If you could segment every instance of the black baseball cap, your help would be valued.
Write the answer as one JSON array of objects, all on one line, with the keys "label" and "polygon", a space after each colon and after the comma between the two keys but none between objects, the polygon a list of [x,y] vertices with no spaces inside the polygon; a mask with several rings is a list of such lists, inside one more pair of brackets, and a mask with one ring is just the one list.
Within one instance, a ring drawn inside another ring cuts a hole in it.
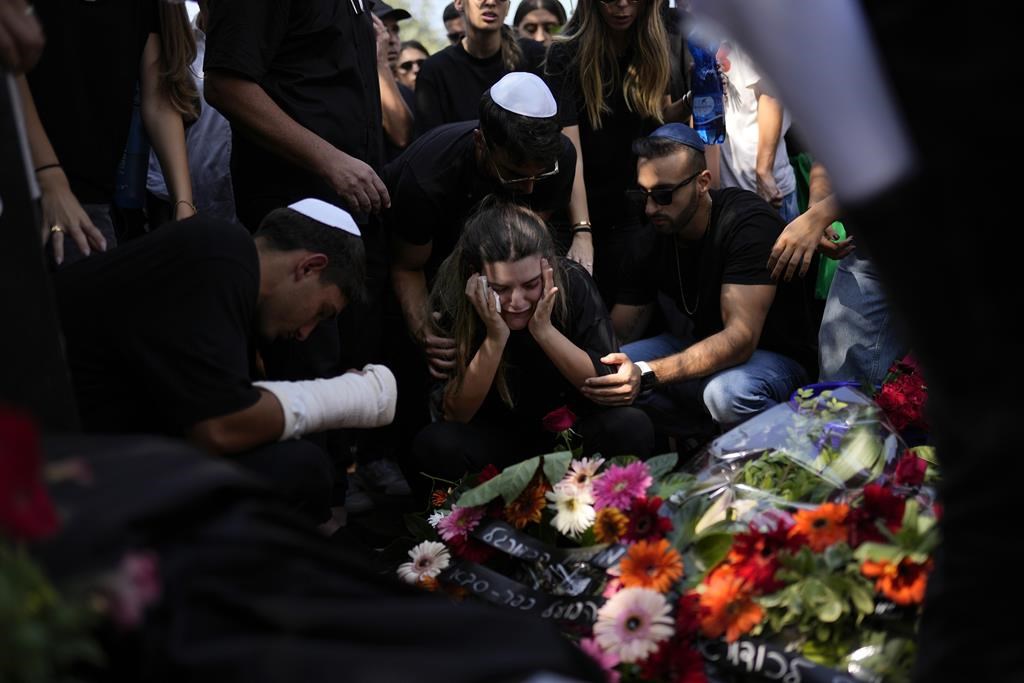
[{"label": "black baseball cap", "polygon": [[381,0],[374,0],[374,5],[372,11],[375,15],[381,19],[389,18],[398,21],[412,18],[411,15],[406,9],[394,8]]}]

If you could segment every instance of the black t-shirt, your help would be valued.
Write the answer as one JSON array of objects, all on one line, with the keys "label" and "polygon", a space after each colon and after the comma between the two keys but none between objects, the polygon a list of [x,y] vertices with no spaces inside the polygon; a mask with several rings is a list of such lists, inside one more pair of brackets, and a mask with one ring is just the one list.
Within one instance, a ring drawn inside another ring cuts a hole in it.
[{"label": "black t-shirt", "polygon": [[108,203],[112,200],[117,166],[125,149],[131,117],[135,88],[140,76],[139,66],[148,35],[160,31],[155,0],[110,0],[92,3],[79,0],[57,0],[37,3],[35,10],[47,37],[47,44],[39,63],[27,76],[40,119],[76,197],[82,203]]},{"label": "black t-shirt", "polygon": [[[690,245],[680,246],[674,236],[659,235],[654,249],[647,254],[637,270],[648,275],[643,281],[628,284],[619,294],[619,303],[638,305],[658,302],[670,330],[678,336],[704,339],[724,329],[720,302],[721,290],[723,284],[756,285],[775,284],[766,266],[773,246],[786,224],[773,208],[754,193],[736,187],[711,192],[713,203],[710,227],[702,239]],[[783,354],[799,362],[816,377],[816,334],[810,302],[799,281],[778,284],[774,300],[766,318],[758,348]]]},{"label": "black t-shirt", "polygon": [[[257,83],[288,116],[346,154],[363,161],[379,171],[384,155],[374,29],[368,11],[353,9],[362,6],[361,0],[211,0],[204,70],[225,70]],[[259,146],[242,131],[232,125],[232,180],[238,195],[315,196],[337,204],[341,201],[323,180]]]},{"label": "black t-shirt", "polygon": [[[507,194],[500,182],[484,175],[477,167],[473,132],[479,123],[475,120],[441,126],[432,130],[417,140],[396,160],[385,167],[383,176],[392,200],[392,206],[385,214],[385,224],[390,233],[413,245],[432,243],[432,253],[426,268],[428,278],[432,277],[439,265],[453,250],[466,219],[478,203],[490,193]],[[570,140],[562,135],[562,149],[559,159],[559,174],[537,181],[531,194],[508,194],[509,198],[536,211],[552,211],[568,205],[575,168],[575,152]]]},{"label": "black t-shirt", "polygon": [[[506,379],[514,405],[511,409],[503,402],[496,386],[492,386],[474,421],[496,421],[525,430],[539,431],[542,417],[559,406],[568,405],[579,415],[591,413],[599,408],[583,396],[561,373],[536,342],[528,329],[511,332],[503,355]],[[564,294],[567,298],[567,317],[563,322],[554,316],[556,328],[591,357],[596,375],[607,375],[616,369],[600,362],[601,357],[619,350],[609,315],[592,279],[581,265],[563,258],[559,264],[563,279]]]},{"label": "black t-shirt", "polygon": [[[415,114],[417,131],[423,133],[443,124],[477,119],[479,115],[479,105],[482,94],[510,71],[505,67],[500,49],[494,56],[481,59],[467,53],[460,42],[450,46],[429,57],[423,65],[416,81],[416,107]],[[540,63],[543,59],[543,45],[535,41],[519,40],[519,45],[523,53],[521,64],[513,71],[528,71],[540,75]]]},{"label": "black t-shirt", "polygon": [[242,227],[200,215],[119,246],[116,250],[94,255],[55,273],[56,297],[74,386],[85,429],[96,432],[148,432],[179,436],[196,422],[245,409],[258,401],[259,391],[251,385],[249,354],[259,288],[259,261],[253,240]]},{"label": "black t-shirt", "polygon": [[589,217],[600,235],[600,228],[640,222],[640,212],[625,197],[625,190],[636,186],[636,159],[631,150],[633,141],[650,133],[658,126],[657,121],[644,118],[628,108],[621,83],[632,55],[626,54],[619,61],[620,78],[605,95],[605,103],[611,110],[602,115],[600,129],[595,130],[590,123],[580,82],[574,43],[555,42],[549,49],[545,71],[545,78],[558,103],[560,124],[564,127],[578,125],[588,202]]}]

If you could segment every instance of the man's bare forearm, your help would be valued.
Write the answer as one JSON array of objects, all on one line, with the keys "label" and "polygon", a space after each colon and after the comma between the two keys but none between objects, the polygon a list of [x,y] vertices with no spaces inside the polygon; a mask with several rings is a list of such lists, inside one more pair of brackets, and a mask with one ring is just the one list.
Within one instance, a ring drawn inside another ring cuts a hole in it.
[{"label": "man's bare forearm", "polygon": [[422,333],[427,323],[427,290],[425,274],[423,270],[416,270],[394,265],[392,269],[392,282],[396,296],[399,300],[403,315],[410,333],[422,343]]},{"label": "man's bare forearm", "polygon": [[675,383],[708,376],[725,369],[739,365],[749,360],[756,346],[756,341],[752,341],[739,332],[726,329],[696,343],[679,353],[649,362],[660,384]]},{"label": "man's bare forearm", "polygon": [[257,83],[224,72],[212,71],[207,73],[204,87],[206,100],[259,145],[313,174],[323,175],[326,157],[338,151],[322,138],[299,124],[281,109]]}]

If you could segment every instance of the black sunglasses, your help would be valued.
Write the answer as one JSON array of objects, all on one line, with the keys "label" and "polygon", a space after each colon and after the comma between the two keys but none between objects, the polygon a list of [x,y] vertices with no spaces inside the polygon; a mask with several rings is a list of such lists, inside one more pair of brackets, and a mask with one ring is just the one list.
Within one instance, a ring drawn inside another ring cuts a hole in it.
[{"label": "black sunglasses", "polygon": [[640,205],[645,204],[649,196],[657,205],[666,206],[672,203],[674,194],[677,190],[693,181],[693,180],[703,172],[699,171],[672,187],[668,188],[657,188],[649,190],[641,189],[632,189],[626,190],[626,197]]},{"label": "black sunglasses", "polygon": [[402,62],[398,64],[398,68],[404,71],[408,71],[412,69],[414,64],[415,65],[421,68],[426,60],[427,59],[417,59],[415,60],[410,60]]}]

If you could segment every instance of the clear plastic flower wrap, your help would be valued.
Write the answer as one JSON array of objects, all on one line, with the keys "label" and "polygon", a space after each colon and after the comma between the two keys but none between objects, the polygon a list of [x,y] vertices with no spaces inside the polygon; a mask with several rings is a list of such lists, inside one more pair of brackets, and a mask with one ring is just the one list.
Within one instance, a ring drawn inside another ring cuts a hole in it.
[{"label": "clear plastic flower wrap", "polygon": [[777,405],[714,440],[683,469],[696,477],[697,486],[688,493],[715,496],[718,489],[736,499],[780,498],[793,502],[817,503],[828,499],[838,491],[860,487],[874,480],[893,464],[906,447],[872,400],[850,385],[800,388],[789,402]]}]

